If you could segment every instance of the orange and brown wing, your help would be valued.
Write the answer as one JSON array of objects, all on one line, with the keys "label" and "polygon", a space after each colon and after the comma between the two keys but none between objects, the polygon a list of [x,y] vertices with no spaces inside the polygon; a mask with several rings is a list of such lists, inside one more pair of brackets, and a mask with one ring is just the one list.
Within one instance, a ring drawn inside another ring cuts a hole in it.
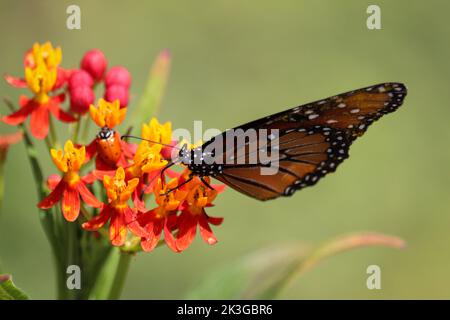
[{"label": "orange and brown wing", "polygon": [[[224,154],[216,156],[225,158],[225,163],[223,173],[214,177],[238,191],[260,200],[274,199],[280,196],[287,196],[302,188],[313,185],[329,172],[333,172],[342,161],[348,157],[348,151],[353,140],[362,135],[370,125],[384,115],[394,111],[402,104],[407,92],[406,87],[400,83],[383,83],[338,95],[294,108],[263,118],[233,129],[240,129],[244,131],[250,129],[279,129],[278,147],[280,156],[278,162],[279,171],[273,175],[261,175],[261,168],[267,165],[260,162],[254,164],[250,162],[227,164],[228,156]],[[244,157],[248,158],[259,151],[259,147],[254,150],[245,147]],[[258,146],[266,146],[264,141],[258,141]],[[221,134],[221,140],[225,140],[227,132]],[[215,137],[204,145],[215,143]],[[231,154],[235,156],[239,153],[235,150]],[[261,139],[258,133],[257,138]],[[227,147],[223,148],[228,152]]]}]

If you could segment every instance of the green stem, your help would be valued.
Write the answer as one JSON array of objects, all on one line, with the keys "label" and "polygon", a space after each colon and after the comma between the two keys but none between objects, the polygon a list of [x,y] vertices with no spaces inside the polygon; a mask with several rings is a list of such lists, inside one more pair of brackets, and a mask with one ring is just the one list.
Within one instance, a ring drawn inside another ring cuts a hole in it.
[{"label": "green stem", "polygon": [[81,142],[84,143],[86,141],[87,141],[88,136],[91,122],[89,118],[87,118],[84,125],[82,132],[81,138]]},{"label": "green stem", "polygon": [[131,259],[134,256],[131,254],[120,252],[119,254],[120,256],[114,280],[108,299],[119,299],[123,289],[127,274],[128,274],[129,267]]},{"label": "green stem", "polygon": [[79,133],[81,125],[81,120],[82,120],[81,116],[78,116],[78,119],[75,124],[74,132],[72,137],[72,141],[75,143],[79,142],[78,141]]},{"label": "green stem", "polygon": [[57,134],[54,123],[52,118],[50,116],[49,121],[50,134],[52,138],[52,144],[53,148],[55,148],[60,149],[60,145],[58,139]]}]

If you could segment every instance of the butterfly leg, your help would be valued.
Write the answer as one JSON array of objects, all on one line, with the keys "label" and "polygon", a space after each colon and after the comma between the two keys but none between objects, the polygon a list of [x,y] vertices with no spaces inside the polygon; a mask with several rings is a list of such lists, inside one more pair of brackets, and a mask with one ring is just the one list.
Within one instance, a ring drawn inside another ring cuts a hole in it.
[{"label": "butterfly leg", "polygon": [[202,177],[201,176],[201,180],[205,186],[212,190],[216,190]]},{"label": "butterfly leg", "polygon": [[173,161],[175,162],[171,162],[164,167],[161,171],[160,173],[161,183],[162,187],[164,187],[164,174],[165,170],[166,170],[171,167],[177,163],[177,161]]},{"label": "butterfly leg", "polygon": [[165,196],[167,195],[173,191],[178,189],[182,186],[190,182],[193,178],[193,177],[188,178],[190,179],[185,180],[185,181],[178,185],[174,188],[168,190],[164,193],[160,195]]}]

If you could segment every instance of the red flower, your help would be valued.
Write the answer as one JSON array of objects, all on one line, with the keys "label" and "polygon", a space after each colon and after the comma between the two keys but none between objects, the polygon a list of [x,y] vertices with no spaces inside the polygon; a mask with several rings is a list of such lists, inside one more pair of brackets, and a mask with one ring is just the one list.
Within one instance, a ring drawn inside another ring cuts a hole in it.
[{"label": "red flower", "polygon": [[99,214],[87,222],[83,224],[83,228],[90,231],[97,231],[109,221],[110,221],[109,230],[109,235],[111,242],[114,246],[122,246],[125,242],[126,236],[128,230],[140,237],[146,236],[147,232],[142,228],[136,220],[137,210],[129,207],[127,203],[130,198],[132,193],[138,184],[140,179],[132,179],[127,182],[125,180],[125,172],[123,168],[119,166],[114,177],[112,177],[105,175],[103,182],[109,199],[109,203],[104,205]]},{"label": "red flower", "polygon": [[[63,177],[48,196],[39,203],[38,207],[42,209],[48,209],[52,207],[62,199],[61,204],[61,210],[66,220],[71,222],[76,220],[79,215],[80,207],[80,196],[87,205],[98,208],[102,205],[89,190],[86,186],[84,180],[80,177],[78,173],[85,159],[85,147],[75,148],[70,140],[64,145],[64,153],[60,150],[51,149],[51,155],[53,160],[57,167],[64,173]],[[49,182],[50,185],[54,185],[55,181],[54,176]]]},{"label": "red flower", "polygon": [[154,191],[155,199],[157,203],[158,207],[142,214],[138,216],[138,222],[143,226],[148,233],[148,236],[141,239],[141,245],[143,250],[148,252],[153,250],[158,243],[164,229],[164,239],[169,248],[176,252],[180,251],[177,246],[172,231],[176,228],[177,220],[176,213],[179,206],[186,196],[187,192],[178,189],[167,194],[167,191],[178,186],[178,179],[172,179],[169,183],[162,187],[161,179],[159,179]]},{"label": "red flower", "polygon": [[[197,177],[188,184],[187,189],[189,190],[186,199],[181,208],[182,212],[177,221],[178,229],[176,244],[178,250],[181,251],[185,250],[192,242],[195,237],[198,225],[201,236],[206,243],[211,245],[216,243],[217,239],[208,224],[219,225],[223,222],[223,218],[209,217],[204,208],[212,206],[212,202],[218,194],[218,191],[207,188]],[[210,182],[208,178],[206,182]]]},{"label": "red flower", "polygon": [[49,127],[49,114],[51,113],[58,119],[64,122],[72,122],[77,120],[61,109],[60,105],[64,98],[63,94],[56,96],[49,96],[49,92],[53,90],[57,81],[57,64],[61,60],[54,57],[50,60],[51,55],[41,47],[37,48],[35,44],[34,50],[33,67],[25,67],[25,78],[28,88],[34,93],[34,97],[30,99],[22,96],[19,101],[21,109],[7,116],[2,117],[2,121],[10,125],[17,125],[22,123],[31,115],[30,125],[32,135],[41,140],[47,136]]}]

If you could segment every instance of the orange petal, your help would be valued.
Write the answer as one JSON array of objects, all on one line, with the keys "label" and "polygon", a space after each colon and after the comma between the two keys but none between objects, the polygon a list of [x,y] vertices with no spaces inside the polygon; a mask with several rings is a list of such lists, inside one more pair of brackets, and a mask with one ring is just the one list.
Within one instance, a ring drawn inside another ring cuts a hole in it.
[{"label": "orange petal", "polygon": [[80,200],[78,192],[76,189],[68,187],[69,188],[66,188],[64,192],[62,201],[61,206],[62,211],[64,216],[67,221],[72,222],[76,220],[79,214],[80,208]]},{"label": "orange petal", "polygon": [[61,198],[66,187],[65,181],[61,180],[52,192],[44,199],[40,202],[39,202],[37,206],[42,209],[48,209],[54,206]]},{"label": "orange petal", "polygon": [[105,205],[102,209],[99,214],[90,220],[84,223],[83,223],[82,227],[86,230],[93,231],[95,231],[103,227],[110,218],[112,210],[109,206]]},{"label": "orange petal", "polygon": [[120,212],[116,211],[112,214],[110,225],[109,228],[109,234],[112,245],[117,246],[121,246],[124,244],[127,232],[127,230],[123,216]]}]

